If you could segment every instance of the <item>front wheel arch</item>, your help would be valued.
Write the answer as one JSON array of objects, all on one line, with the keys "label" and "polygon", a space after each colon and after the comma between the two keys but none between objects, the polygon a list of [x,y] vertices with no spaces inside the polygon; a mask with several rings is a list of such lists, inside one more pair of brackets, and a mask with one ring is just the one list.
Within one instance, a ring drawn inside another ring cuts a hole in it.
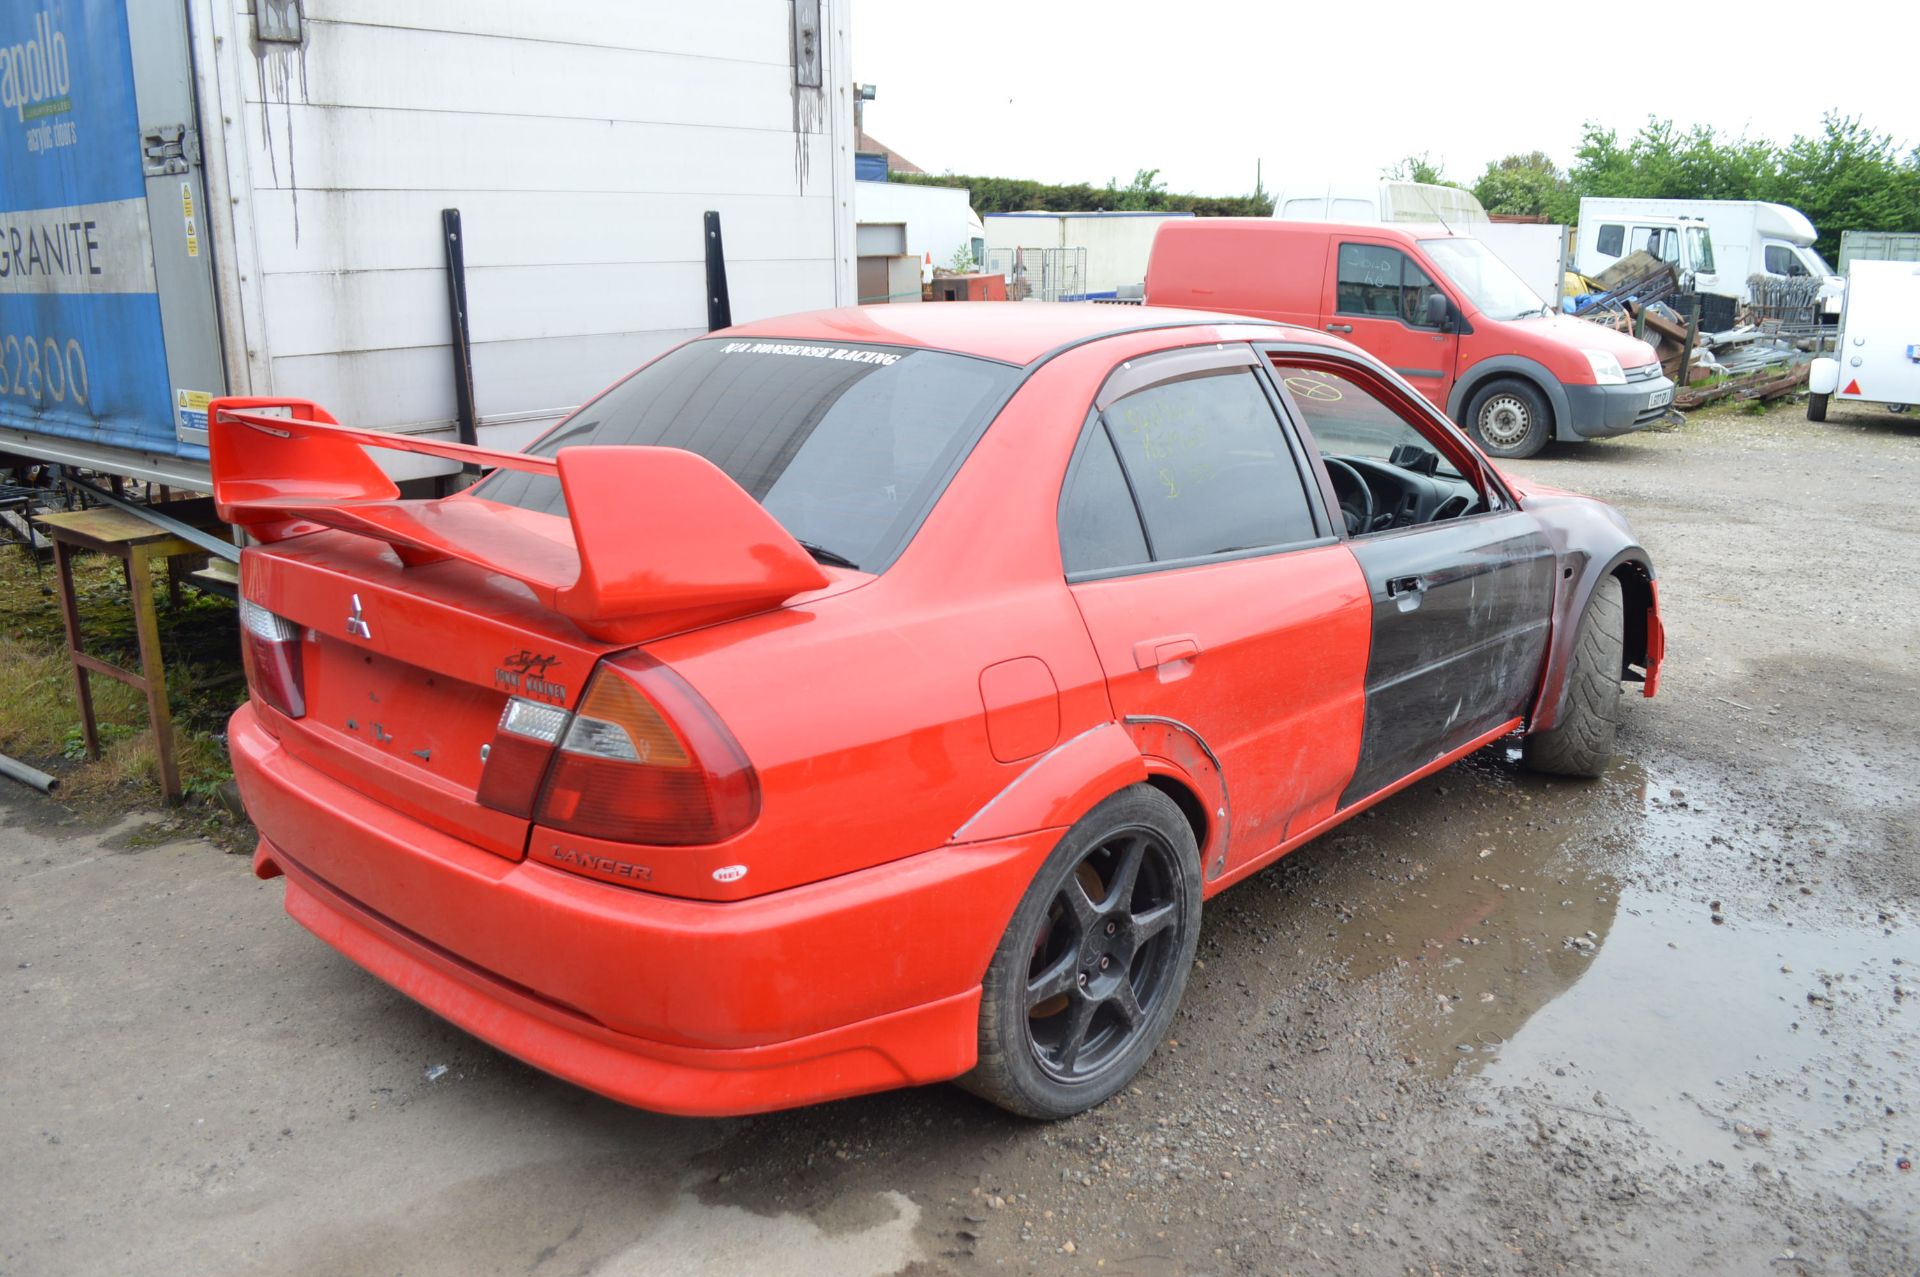
[{"label": "front wheel arch", "polygon": [[[1523,373],[1502,372],[1480,379],[1461,400],[1459,420],[1461,427],[1482,451],[1495,458],[1516,459],[1532,456],[1556,438],[1562,414],[1553,397],[1537,379]],[[1490,402],[1503,393],[1521,403],[1534,418],[1525,434],[1510,444],[1503,444],[1487,437],[1479,428],[1477,418],[1484,406],[1482,399]]]},{"label": "front wheel arch", "polygon": [[1627,560],[1615,567],[1611,574],[1620,580],[1625,610],[1625,624],[1622,677],[1629,676],[1629,666],[1647,666],[1649,659],[1649,623],[1654,607],[1653,587],[1645,565],[1633,560]]}]

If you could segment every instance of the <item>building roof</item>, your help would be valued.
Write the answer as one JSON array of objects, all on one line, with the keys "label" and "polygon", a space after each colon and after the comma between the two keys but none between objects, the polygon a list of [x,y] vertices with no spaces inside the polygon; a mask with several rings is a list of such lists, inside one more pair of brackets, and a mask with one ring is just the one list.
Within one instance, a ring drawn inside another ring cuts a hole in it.
[{"label": "building roof", "polygon": [[861,128],[856,134],[855,149],[856,153],[879,154],[885,155],[890,170],[914,174],[923,174],[925,170],[893,151]]}]

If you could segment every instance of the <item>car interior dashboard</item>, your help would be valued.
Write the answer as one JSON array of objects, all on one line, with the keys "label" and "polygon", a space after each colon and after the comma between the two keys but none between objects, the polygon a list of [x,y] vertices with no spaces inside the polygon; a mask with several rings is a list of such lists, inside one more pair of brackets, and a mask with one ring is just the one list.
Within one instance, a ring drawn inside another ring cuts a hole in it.
[{"label": "car interior dashboard", "polygon": [[1350,536],[1403,528],[1462,517],[1486,508],[1481,494],[1470,481],[1440,469],[1439,454],[1415,445],[1401,445],[1386,459],[1361,455],[1323,454]]}]

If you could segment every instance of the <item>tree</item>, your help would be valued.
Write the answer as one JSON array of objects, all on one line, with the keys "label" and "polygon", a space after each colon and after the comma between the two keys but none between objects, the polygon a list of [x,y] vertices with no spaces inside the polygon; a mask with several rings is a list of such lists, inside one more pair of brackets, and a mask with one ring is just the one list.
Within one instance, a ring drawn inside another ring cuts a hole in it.
[{"label": "tree", "polygon": [[1758,197],[1792,205],[1808,216],[1821,233],[1816,246],[1831,259],[1837,255],[1838,235],[1841,229],[1920,230],[1920,149],[1910,149],[1903,155],[1890,135],[1873,132],[1858,118],[1829,113],[1824,117],[1822,131],[1815,137],[1798,136],[1778,153],[1776,165],[1760,184]]},{"label": "tree", "polygon": [[1741,137],[1723,140],[1705,125],[1682,131],[1670,121],[1653,117],[1624,145],[1614,131],[1587,124],[1568,179],[1568,209],[1558,220],[1573,220],[1579,196],[1761,200],[1783,203],[1806,214],[1820,232],[1815,246],[1830,258],[1836,254],[1841,231],[1849,229],[1920,230],[1920,150],[1902,148],[1890,135],[1873,131],[1860,118],[1828,113],[1815,136],[1798,135],[1785,146]]},{"label": "tree", "polygon": [[1431,159],[1428,153],[1424,151],[1417,155],[1410,154],[1391,166],[1381,170],[1382,177],[1389,180],[1414,182],[1425,184],[1455,186],[1459,185],[1445,177],[1442,164]]},{"label": "tree", "polygon": [[1514,154],[1488,164],[1487,169],[1470,189],[1489,213],[1534,217],[1544,216],[1554,221],[1570,221],[1573,214],[1567,179],[1545,152],[1536,151],[1526,154]]},{"label": "tree", "polygon": [[1138,169],[1132,182],[1125,188],[1117,187],[1117,179],[1109,179],[1106,188],[1110,209],[1129,211],[1151,211],[1163,208],[1167,197],[1166,184],[1158,179],[1159,169]]}]

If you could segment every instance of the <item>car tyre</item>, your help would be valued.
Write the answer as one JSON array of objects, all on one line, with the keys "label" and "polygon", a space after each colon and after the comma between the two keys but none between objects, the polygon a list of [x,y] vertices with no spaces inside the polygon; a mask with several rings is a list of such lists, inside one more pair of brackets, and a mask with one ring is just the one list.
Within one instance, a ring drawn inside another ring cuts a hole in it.
[{"label": "car tyre", "polygon": [[1198,940],[1203,882],[1193,829],[1171,799],[1150,785],[1137,784],[1107,798],[1065,833],[1041,867],[1015,910],[983,981],[977,1064],[958,1084],[1014,1114],[1051,1121],[1085,1112],[1132,1081],[1164,1036],[1184,991]]},{"label": "car tyre", "polygon": [[1810,393],[1807,405],[1807,417],[1810,422],[1820,423],[1826,420],[1829,395],[1822,393]]},{"label": "car tyre", "polygon": [[1490,382],[1478,390],[1468,402],[1465,424],[1474,441],[1489,455],[1504,458],[1523,458],[1536,455],[1552,435],[1552,413],[1542,393],[1528,382],[1513,378],[1501,378]]},{"label": "car tyre", "polygon": [[1556,726],[1527,736],[1523,744],[1523,761],[1528,768],[1543,773],[1585,777],[1601,776],[1613,754],[1616,734],[1622,715],[1622,684],[1624,637],[1624,608],[1622,584],[1616,576],[1606,575],[1596,585],[1581,622],[1567,676],[1567,700]]}]

